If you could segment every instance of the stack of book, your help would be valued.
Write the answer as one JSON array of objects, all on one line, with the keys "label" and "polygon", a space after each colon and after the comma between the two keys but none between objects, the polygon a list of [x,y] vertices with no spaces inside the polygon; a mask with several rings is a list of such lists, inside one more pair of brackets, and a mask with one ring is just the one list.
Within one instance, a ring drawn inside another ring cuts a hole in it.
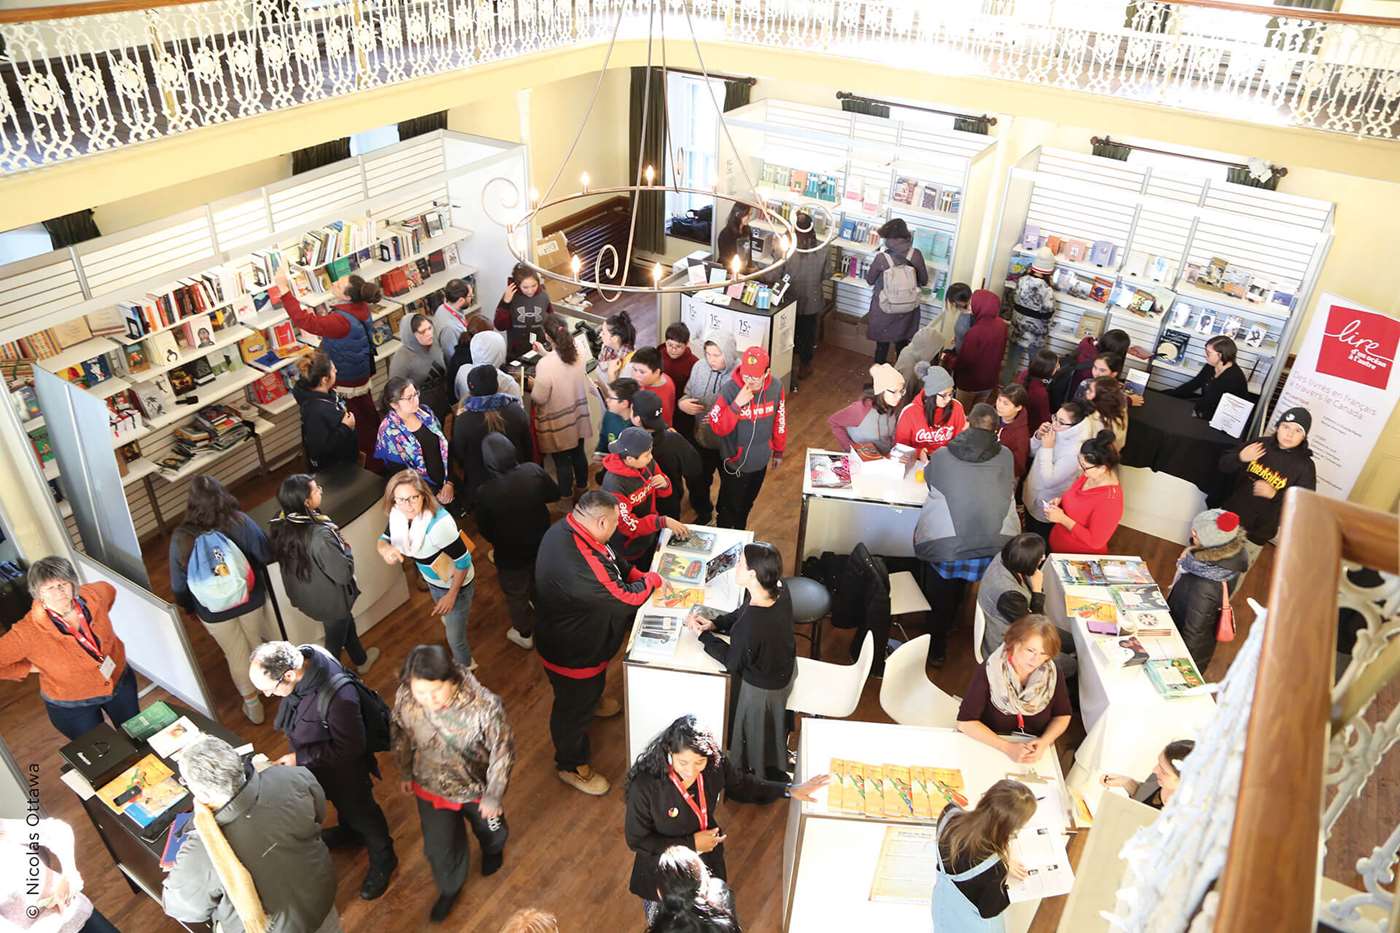
[{"label": "stack of book", "polygon": [[883,819],[935,820],[949,802],[966,808],[969,799],[962,793],[966,785],[961,770],[956,769],[869,763],[837,758],[831,761],[831,781],[828,787],[827,807],[830,811]]},{"label": "stack of book", "polygon": [[201,409],[193,421],[176,429],[173,433],[173,450],[187,460],[202,453],[225,450],[252,435],[251,426],[245,421],[237,410],[225,405],[212,405]]}]

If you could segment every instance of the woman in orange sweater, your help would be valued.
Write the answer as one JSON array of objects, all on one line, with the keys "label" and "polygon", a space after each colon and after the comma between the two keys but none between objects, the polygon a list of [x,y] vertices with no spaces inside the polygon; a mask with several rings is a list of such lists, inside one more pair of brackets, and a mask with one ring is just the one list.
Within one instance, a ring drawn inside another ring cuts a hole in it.
[{"label": "woman in orange sweater", "polygon": [[1114,432],[1105,428],[1081,444],[1078,460],[1082,473],[1059,498],[1050,500],[1044,507],[1045,514],[1052,527],[1049,538],[1050,551],[1060,553],[1107,554],[1109,540],[1121,521],[1124,505],[1117,469],[1120,459]]},{"label": "woman in orange sweater", "polygon": [[116,727],[139,713],[135,675],[126,663],[124,644],[116,635],[108,614],[117,593],[110,584],[102,582],[80,586],[73,565],[62,557],[46,557],[35,562],[28,570],[28,587],[35,598],[31,611],[0,639],[0,679],[21,680],[33,672],[40,675],[40,691],[53,725],[71,741],[101,724],[103,711]]}]

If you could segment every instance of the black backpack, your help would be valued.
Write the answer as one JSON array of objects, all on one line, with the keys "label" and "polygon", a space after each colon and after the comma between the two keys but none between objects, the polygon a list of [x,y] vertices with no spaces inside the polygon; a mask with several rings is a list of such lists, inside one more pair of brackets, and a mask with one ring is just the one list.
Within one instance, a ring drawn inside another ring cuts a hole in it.
[{"label": "black backpack", "polygon": [[318,691],[318,714],[323,727],[329,728],[326,717],[332,697],[347,682],[354,683],[358,692],[360,707],[366,738],[366,750],[370,753],[389,751],[390,745],[390,709],[378,693],[368,686],[351,670],[343,668],[332,674]]}]

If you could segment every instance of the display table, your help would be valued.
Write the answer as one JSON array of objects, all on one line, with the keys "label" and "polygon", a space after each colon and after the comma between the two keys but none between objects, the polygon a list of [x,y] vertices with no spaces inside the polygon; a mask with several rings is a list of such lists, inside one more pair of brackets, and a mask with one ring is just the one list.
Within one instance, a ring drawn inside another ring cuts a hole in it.
[{"label": "display table", "polygon": [[[827,810],[827,789],[821,789],[813,802],[791,801],[784,845],[784,931],[844,930],[913,933],[933,930],[930,904],[871,901],[870,893],[887,826],[931,826],[918,821],[862,817]],[[1017,772],[1033,771],[1060,789],[1059,799],[1068,801],[1057,759],[1051,749],[1034,765],[1013,763],[1002,753],[955,730],[856,721],[807,718],[803,721],[795,782],[830,772],[832,759],[842,758],[866,762],[960,768],[965,784],[963,792],[972,807],[993,783]],[[1006,914],[1007,930],[1022,931],[1029,927],[1040,901],[1013,904]],[[1062,825],[1070,825],[1067,812]]]},{"label": "display table", "polygon": [[[145,894],[161,904],[163,886],[166,873],[160,866],[160,859],[166,840],[166,832],[161,832],[155,840],[146,840],[140,835],[138,826],[128,818],[114,812],[95,795],[83,799],[83,807],[114,862],[136,894]],[[243,746],[243,739],[220,724],[196,711],[172,701],[166,701],[173,711],[189,718],[200,731],[223,739],[236,748]],[[192,931],[206,931],[212,929],[208,923],[185,923],[172,920],[184,929]],[[192,798],[188,797],[176,807],[181,811],[192,809]],[[178,765],[171,759],[161,759],[178,775]],[[151,751],[145,743],[135,743],[142,752]],[[61,770],[65,774],[72,769],[66,763]]]},{"label": "display table", "polygon": [[[682,715],[694,714],[700,726],[709,730],[724,743],[729,703],[730,679],[722,664],[707,654],[695,633],[682,625],[679,643],[673,656],[663,659],[642,656],[636,646],[644,615],[686,617],[689,609],[666,609],[647,603],[638,609],[624,655],[623,669],[625,726],[629,762],[634,761],[657,734]],[[704,605],[730,612],[741,604],[744,591],[737,585],[735,570],[727,570],[705,586]],[[715,550],[701,559],[710,560],[734,545],[753,542],[754,532],[696,526],[687,526],[717,535]],[[671,532],[662,530],[658,550],[651,569],[656,570]]]},{"label": "display table", "polygon": [[805,456],[802,500],[797,541],[796,566],[800,567],[805,558],[827,551],[848,555],[858,543],[865,543],[872,554],[896,557],[914,557],[913,538],[921,508],[928,496],[927,486],[912,470],[901,481],[884,484],[867,484],[857,477],[850,488],[826,488],[813,486],[810,462],[813,455],[840,455],[837,451],[808,449]]},{"label": "display table", "polygon": [[[1105,773],[1117,773],[1142,781],[1150,773],[1161,750],[1172,740],[1195,738],[1215,714],[1217,704],[1211,695],[1198,695],[1168,699],[1159,694],[1142,667],[1123,668],[1111,665],[1093,646],[1094,640],[1105,637],[1090,633],[1084,620],[1067,616],[1065,595],[1078,595],[1112,599],[1104,586],[1066,586],[1053,566],[1044,575],[1045,611],[1061,628],[1072,631],[1077,652],[1080,708],[1087,736],[1079,747],[1067,782],[1093,810],[1104,790],[1099,779]],[[1175,630],[1171,636],[1142,637],[1142,644],[1153,658],[1190,657],[1188,648]],[[1064,559],[1105,559],[1101,556],[1055,554],[1051,563]],[[1139,560],[1133,557],[1106,556],[1109,560]]]},{"label": "display table", "polygon": [[[790,389],[795,327],[796,303],[790,292],[787,302],[769,309],[760,309],[729,297],[727,305],[712,304],[696,294],[683,294],[680,301],[680,319],[689,329],[695,344],[700,345],[707,334],[725,330],[734,337],[737,350],[741,351],[751,346],[761,346],[770,356],[771,375]],[[703,353],[698,349],[696,354],[703,358]]]},{"label": "display table", "polygon": [[1198,487],[1206,495],[1208,507],[1215,507],[1226,498],[1233,487],[1235,477],[1217,469],[1221,456],[1239,443],[1237,439],[1210,426],[1207,420],[1194,417],[1195,399],[1178,399],[1155,390],[1147,390],[1144,405],[1130,410],[1127,435],[1121,460],[1126,466],[1143,467],[1182,478]]},{"label": "display table", "polygon": [[[315,474],[322,491],[321,510],[335,523],[354,554],[356,581],[361,591],[353,607],[357,630],[361,635],[409,599],[409,593],[402,566],[388,564],[378,556],[376,545],[388,522],[381,506],[385,479],[353,464]],[[324,646],[324,626],[293,607],[286,593],[280,565],[272,564],[268,568],[274,605],[288,640],[298,644],[311,643]],[[266,532],[281,508],[274,498],[247,512]]]}]

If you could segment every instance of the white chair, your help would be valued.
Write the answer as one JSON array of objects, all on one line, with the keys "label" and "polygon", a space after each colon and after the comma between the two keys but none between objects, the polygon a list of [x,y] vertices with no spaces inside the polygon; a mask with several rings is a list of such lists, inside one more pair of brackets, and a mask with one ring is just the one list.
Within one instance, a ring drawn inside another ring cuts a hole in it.
[{"label": "white chair", "polygon": [[887,658],[879,698],[882,709],[897,723],[903,725],[952,728],[956,726],[960,700],[946,693],[928,679],[926,669],[931,634],[924,634],[902,645]]},{"label": "white chair", "polygon": [[1145,468],[1122,466],[1118,471],[1124,506],[1121,525],[1184,545],[1189,544],[1191,520],[1206,508],[1205,495],[1191,482],[1169,474]]},{"label": "white chair", "polygon": [[982,645],[984,640],[986,627],[986,617],[979,603],[975,603],[973,640],[974,659],[980,664],[985,661]]},{"label": "white chair", "polygon": [[[909,637],[902,624],[897,620],[902,616],[914,613],[931,611],[931,607],[912,572],[900,571],[888,575],[890,598],[890,613],[893,627],[898,629],[901,638],[907,641]],[[888,650],[886,646],[881,646],[881,651]]]},{"label": "white chair", "polygon": [[851,665],[839,665],[797,656],[794,681],[785,708],[795,713],[832,718],[845,718],[855,711],[873,663],[874,653],[873,636],[867,631],[857,661]]}]

